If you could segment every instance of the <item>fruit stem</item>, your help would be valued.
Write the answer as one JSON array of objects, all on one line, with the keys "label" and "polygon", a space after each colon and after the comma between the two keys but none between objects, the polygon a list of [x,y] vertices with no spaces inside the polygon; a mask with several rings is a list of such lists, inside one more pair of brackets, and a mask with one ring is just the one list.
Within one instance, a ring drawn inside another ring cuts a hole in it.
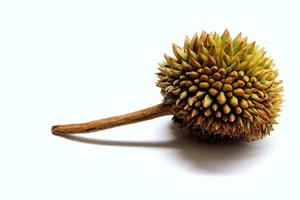
[{"label": "fruit stem", "polygon": [[81,133],[86,133],[93,132],[106,129],[111,128],[128,124],[135,123],[167,115],[171,115],[172,114],[171,109],[171,105],[167,105],[167,104],[162,103],[160,104],[137,111],[126,114],[102,119],[83,123],[73,124],[58,125],[52,126],[52,133],[56,135],[61,135]]}]

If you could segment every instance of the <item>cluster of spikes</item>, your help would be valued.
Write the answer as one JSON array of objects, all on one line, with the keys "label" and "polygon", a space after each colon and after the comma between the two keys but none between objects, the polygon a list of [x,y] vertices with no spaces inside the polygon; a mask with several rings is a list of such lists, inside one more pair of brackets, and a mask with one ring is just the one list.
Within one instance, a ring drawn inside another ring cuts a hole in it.
[{"label": "cluster of spikes", "polygon": [[223,34],[210,33],[202,32],[201,35],[195,34],[192,39],[186,37],[183,48],[173,43],[174,57],[165,55],[165,61],[159,64],[158,80],[157,86],[161,88],[161,92],[164,98],[164,103],[172,105],[172,111],[174,115],[173,121],[178,124],[188,129],[192,134],[200,139],[214,142],[233,141],[251,141],[262,138],[270,133],[278,115],[282,101],[282,92],[281,81],[276,80],[278,73],[274,68],[273,60],[267,57],[266,58],[264,49],[257,46],[255,42],[249,43],[246,37],[242,37],[241,32],[233,40],[226,29]]}]

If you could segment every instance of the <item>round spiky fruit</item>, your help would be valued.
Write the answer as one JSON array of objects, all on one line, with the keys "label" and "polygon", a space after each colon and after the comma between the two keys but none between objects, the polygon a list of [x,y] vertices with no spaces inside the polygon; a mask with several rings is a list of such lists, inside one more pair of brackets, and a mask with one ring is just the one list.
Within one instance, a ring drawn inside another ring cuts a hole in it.
[{"label": "round spiky fruit", "polygon": [[265,56],[265,51],[257,46],[254,42],[250,43],[239,33],[233,40],[226,29],[223,34],[210,33],[202,32],[201,35],[195,34],[192,39],[186,37],[183,48],[173,43],[173,50],[175,57],[165,55],[165,61],[159,65],[159,69],[157,86],[161,88],[161,92],[164,98],[164,103],[172,105],[172,110],[174,114],[173,121],[183,127],[188,128],[193,135],[202,140],[214,142],[235,141],[250,141],[262,138],[270,133],[276,121],[275,119],[278,115],[282,101],[282,93],[281,81],[276,80],[278,72],[273,69],[274,65],[271,59]]}]

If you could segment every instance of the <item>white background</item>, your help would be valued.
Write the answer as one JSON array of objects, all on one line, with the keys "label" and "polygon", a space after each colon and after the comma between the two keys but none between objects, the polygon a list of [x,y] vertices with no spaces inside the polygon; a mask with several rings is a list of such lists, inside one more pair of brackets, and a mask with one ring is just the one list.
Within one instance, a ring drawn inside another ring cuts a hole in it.
[{"label": "white background", "polygon": [[[15,199],[218,199],[299,199],[299,155],[300,151],[299,112],[299,63],[300,7],[296,1],[209,1],[73,1],[60,0],[42,1],[27,1],[1,0],[0,5],[0,115],[1,119],[0,158],[0,199],[6,200]],[[256,40],[274,60],[284,82],[285,100],[279,122],[271,136],[261,141],[243,145],[220,146],[200,144],[170,128],[170,116],[149,121],[68,139],[51,135],[50,128],[52,124],[86,121],[136,110],[159,103],[162,98],[158,89],[155,85],[157,68],[157,64],[163,60],[163,53],[171,53],[171,45],[174,41],[182,46],[185,35],[192,35],[203,30],[223,32],[226,27],[234,37],[240,31],[252,41]]]}]

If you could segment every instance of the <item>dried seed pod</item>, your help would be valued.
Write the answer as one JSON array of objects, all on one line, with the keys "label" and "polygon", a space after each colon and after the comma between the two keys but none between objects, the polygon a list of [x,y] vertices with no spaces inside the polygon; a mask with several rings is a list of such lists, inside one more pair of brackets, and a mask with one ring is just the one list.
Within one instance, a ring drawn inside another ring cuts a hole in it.
[{"label": "dried seed pod", "polygon": [[[197,120],[197,116],[189,117],[192,113],[180,114],[175,111],[173,121],[183,127],[188,127],[194,135],[201,139],[206,139],[212,141],[238,140],[245,141],[249,141],[262,138],[270,133],[273,128],[273,123],[278,114],[282,100],[282,88],[280,85],[281,81],[276,80],[277,73],[273,68],[273,64],[270,58],[266,63],[265,52],[253,43],[249,43],[239,34],[236,38],[232,40],[227,29],[221,36],[217,34],[211,34],[203,32],[200,37],[196,34],[193,42],[187,38],[184,48],[176,50],[186,52],[195,52],[198,56],[196,60],[199,64],[200,68],[188,63],[193,66],[191,71],[196,70],[203,69],[200,78],[199,90],[202,90],[202,105],[198,108],[198,117],[204,120]],[[176,102],[177,95],[164,95],[167,93],[166,84],[177,78],[164,72],[163,68],[173,68],[169,65],[160,65],[159,70],[162,71],[157,84],[162,90],[164,97],[164,102]],[[180,53],[173,52],[177,58],[171,62],[181,65],[181,57],[176,56]],[[184,101],[174,107],[179,111],[187,103]],[[254,108],[257,112],[250,111],[249,108]],[[214,124],[219,124],[217,130],[214,126]],[[219,123],[212,123],[208,126],[209,121]],[[205,41],[214,41],[210,43]],[[194,95],[189,93],[187,95]]]},{"label": "dried seed pod", "polygon": [[175,57],[165,56],[165,62],[159,64],[159,68],[157,85],[160,89],[164,98],[163,103],[143,110],[123,115],[81,124],[61,125],[52,127],[52,132],[59,135],[82,132],[90,132],[136,122],[166,115],[174,115],[173,121],[201,140],[213,142],[242,141],[250,141],[262,138],[270,133],[278,115],[282,101],[282,92],[281,81],[277,80],[278,72],[273,69],[274,65],[271,59],[265,57],[265,51],[253,43],[248,43],[246,38],[242,38],[241,33],[233,40],[226,29],[222,35],[203,32],[200,36],[196,33],[192,39],[186,37],[183,48],[173,43],[173,50]]}]

